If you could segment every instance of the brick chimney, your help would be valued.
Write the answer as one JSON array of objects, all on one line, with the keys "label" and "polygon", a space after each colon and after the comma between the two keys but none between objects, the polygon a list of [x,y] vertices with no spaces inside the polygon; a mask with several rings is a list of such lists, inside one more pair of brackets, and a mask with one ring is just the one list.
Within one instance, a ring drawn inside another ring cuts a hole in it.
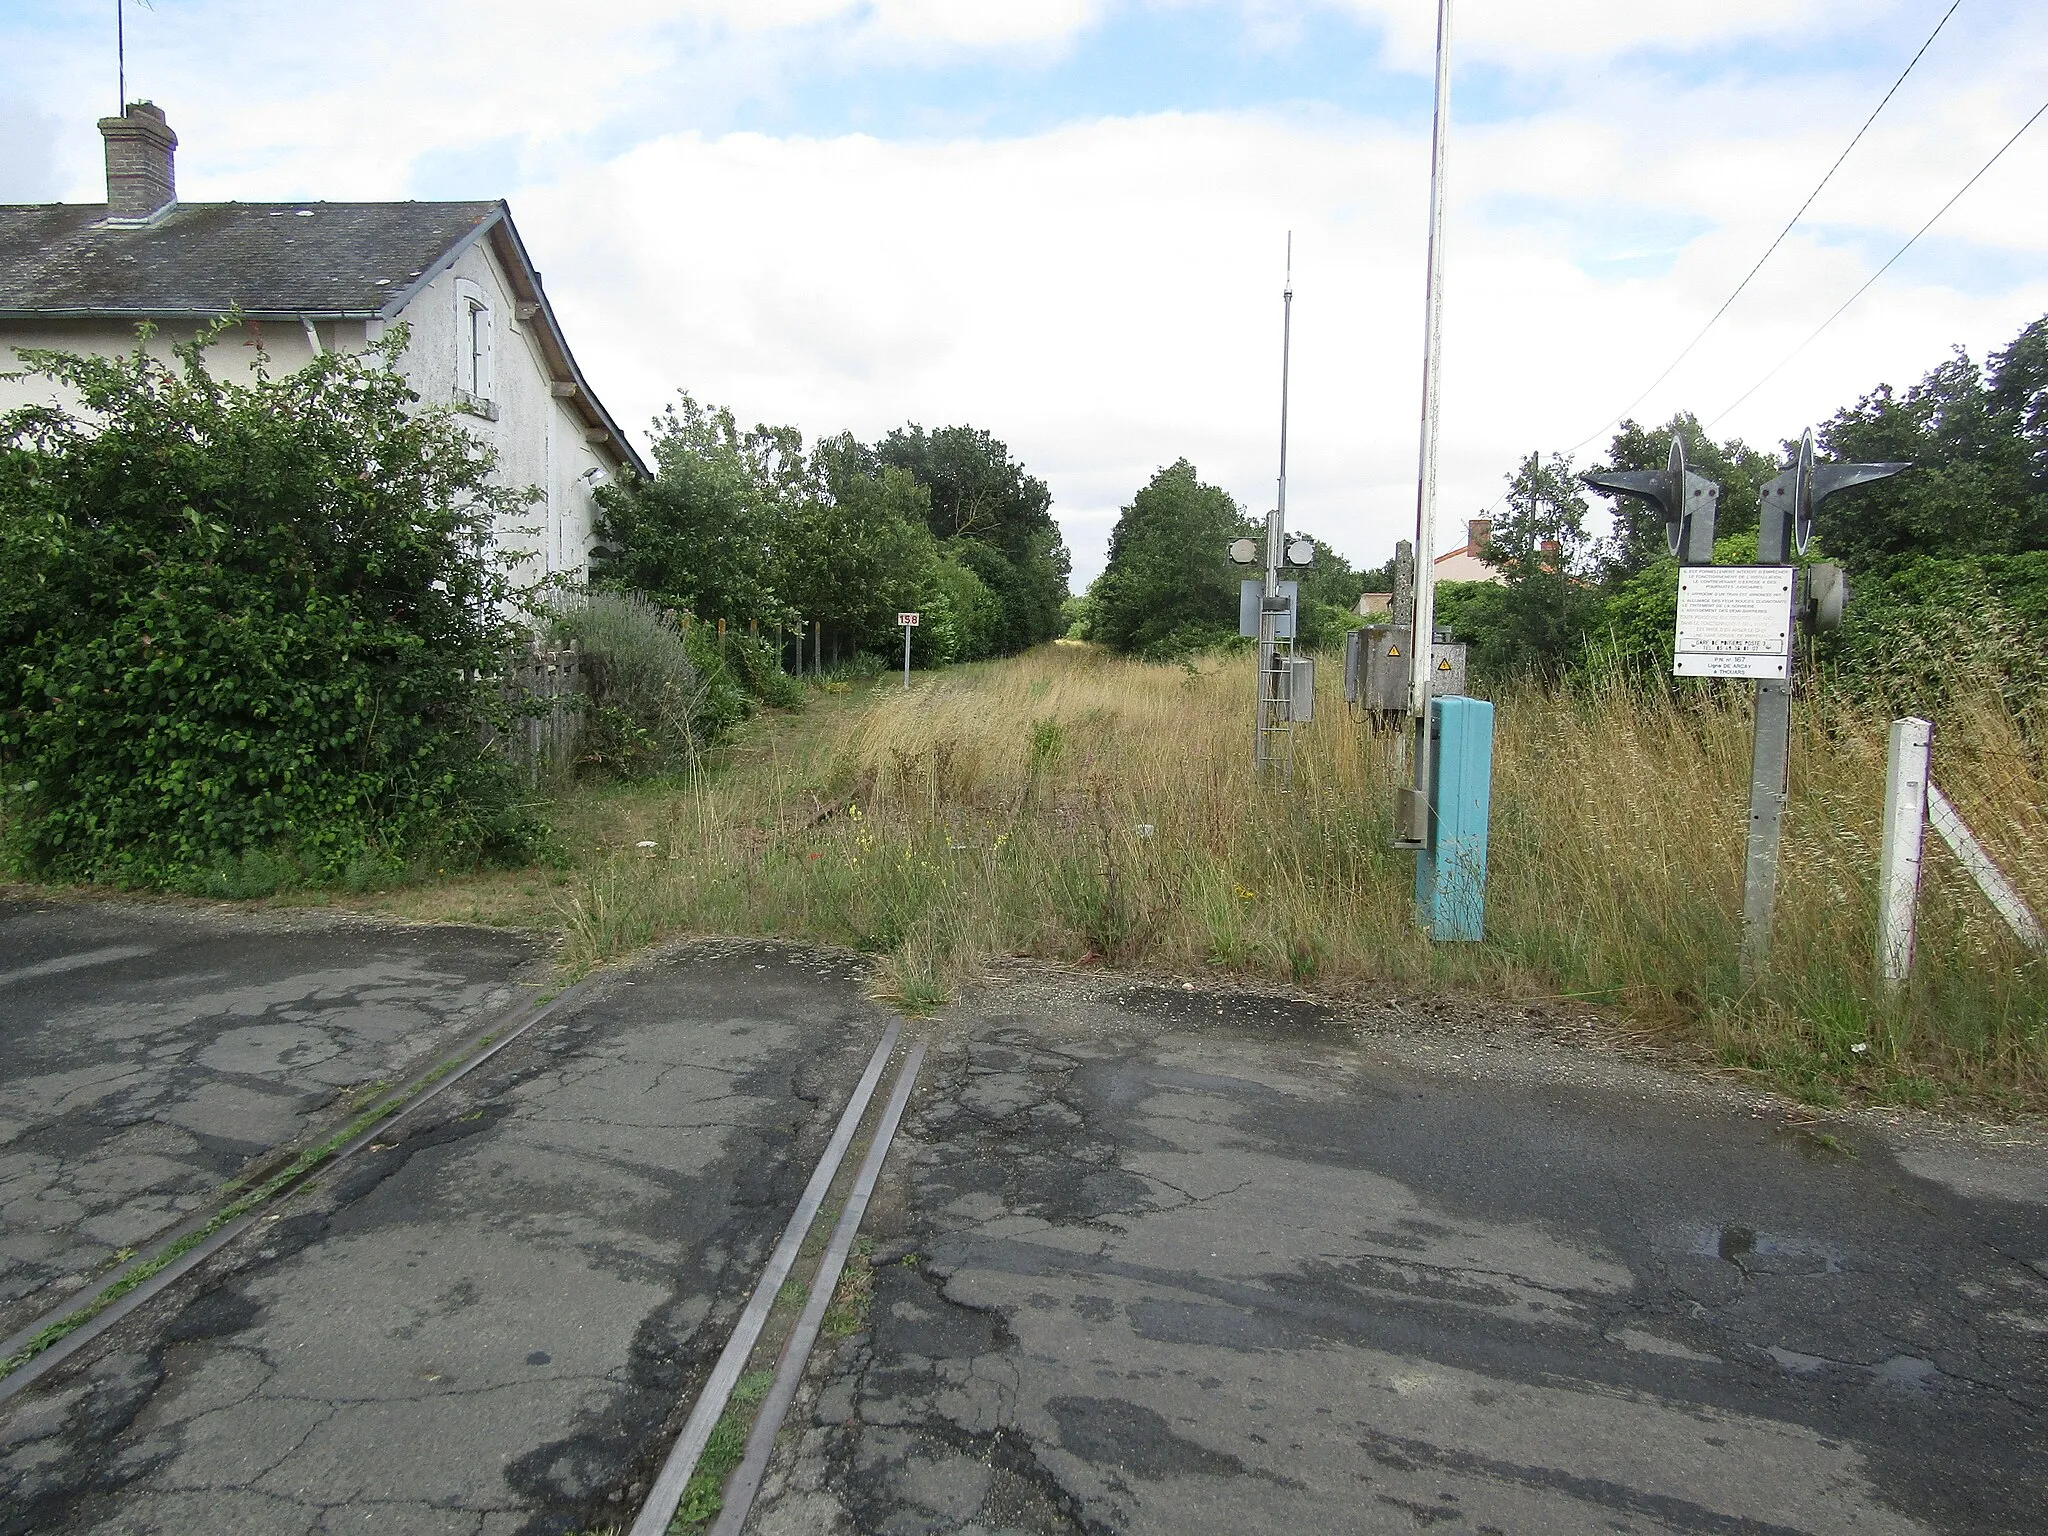
[{"label": "brick chimney", "polygon": [[1474,554],[1482,554],[1490,542],[1492,520],[1488,518],[1476,518],[1468,520],[1468,542],[1467,549]]},{"label": "brick chimney", "polygon": [[121,117],[100,118],[98,126],[105,142],[108,219],[114,222],[144,222],[175,202],[174,156],[178,141],[160,108],[148,102],[129,103]]}]

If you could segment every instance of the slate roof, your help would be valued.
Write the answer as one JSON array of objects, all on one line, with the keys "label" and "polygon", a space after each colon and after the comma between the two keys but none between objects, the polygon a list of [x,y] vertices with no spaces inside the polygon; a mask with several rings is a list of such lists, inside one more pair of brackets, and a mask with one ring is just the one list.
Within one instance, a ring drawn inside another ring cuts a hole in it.
[{"label": "slate roof", "polygon": [[166,214],[146,224],[109,224],[105,204],[0,205],[0,320],[62,317],[217,318],[236,305],[251,316],[391,319],[472,241],[488,235],[511,282],[522,322],[532,326],[552,378],[571,392],[575,408],[624,463],[647,474],[637,450],[591,391],[577,365],[504,202],[175,203]]},{"label": "slate roof", "polygon": [[106,224],[104,204],[0,206],[0,314],[218,315],[235,303],[251,314],[390,315],[453,249],[505,211],[499,202],[306,203],[179,204],[154,224],[124,227]]}]

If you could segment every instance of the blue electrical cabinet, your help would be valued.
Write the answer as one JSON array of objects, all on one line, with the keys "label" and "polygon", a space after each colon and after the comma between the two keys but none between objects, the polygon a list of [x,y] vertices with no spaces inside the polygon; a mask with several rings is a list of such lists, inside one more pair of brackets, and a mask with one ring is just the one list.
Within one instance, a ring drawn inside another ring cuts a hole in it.
[{"label": "blue electrical cabinet", "polygon": [[1421,918],[1437,941],[1480,941],[1483,935],[1495,707],[1488,701],[1462,697],[1432,699],[1429,841],[1418,857],[1416,894]]}]

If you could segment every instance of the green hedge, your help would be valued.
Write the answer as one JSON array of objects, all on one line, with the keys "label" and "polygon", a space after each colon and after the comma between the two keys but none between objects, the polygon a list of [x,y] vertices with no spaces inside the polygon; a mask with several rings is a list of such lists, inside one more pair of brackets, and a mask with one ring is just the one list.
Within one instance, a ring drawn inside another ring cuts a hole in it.
[{"label": "green hedge", "polygon": [[0,777],[6,796],[5,862],[22,874],[236,891],[252,862],[315,879],[353,878],[411,861],[527,856],[539,835],[487,739],[506,722],[496,680],[510,642],[508,590],[486,551],[491,526],[528,499],[489,485],[490,456],[447,414],[425,410],[391,366],[405,340],[401,328],[368,355],[324,354],[296,373],[235,383],[208,373],[203,340],[177,349],[177,362],[24,351],[27,372],[77,407],[24,407],[0,419]]}]

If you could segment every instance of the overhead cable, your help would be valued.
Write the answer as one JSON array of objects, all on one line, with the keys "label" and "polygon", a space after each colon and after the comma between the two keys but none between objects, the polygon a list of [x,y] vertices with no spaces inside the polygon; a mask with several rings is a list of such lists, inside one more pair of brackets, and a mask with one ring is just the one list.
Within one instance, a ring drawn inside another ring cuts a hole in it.
[{"label": "overhead cable", "polygon": [[1678,368],[1728,310],[1796,226],[1911,73],[1963,1],[1954,1],[1802,204],[1720,306],[1666,368],[1624,408],[1568,451],[1576,452],[1628,416]]},{"label": "overhead cable", "polygon": [[1954,206],[2048,110],[2048,102],[2044,102],[2020,127],[1912,236],[1818,327],[1739,397],[1706,423],[1710,428],[1749,399],[1826,330],[1896,263],[1950,208]]}]

